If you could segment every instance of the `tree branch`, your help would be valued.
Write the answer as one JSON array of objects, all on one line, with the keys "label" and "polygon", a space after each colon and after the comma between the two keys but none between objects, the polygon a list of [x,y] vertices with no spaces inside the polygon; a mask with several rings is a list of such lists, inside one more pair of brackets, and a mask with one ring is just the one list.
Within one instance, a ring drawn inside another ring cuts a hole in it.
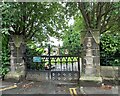
[{"label": "tree branch", "polygon": [[38,30],[40,30],[38,27],[35,28],[38,28],[38,29],[37,29],[33,32],[31,33],[27,39],[28,40],[32,38],[36,33]]},{"label": "tree branch", "polygon": [[[110,20],[111,16],[110,16],[107,18],[107,15],[104,16],[103,25],[101,26],[100,32],[102,32],[103,30],[108,30],[109,28],[106,29],[106,26],[107,26]],[[107,19],[106,19],[107,18]]]},{"label": "tree branch", "polygon": [[100,30],[101,23],[102,15],[101,16],[102,12],[102,9],[105,3],[98,2],[98,3],[97,7],[98,5],[96,12],[97,10],[96,14],[97,12],[96,17],[97,19],[96,24],[96,28]]},{"label": "tree branch", "polygon": [[[26,32],[27,30],[31,24],[32,23],[32,19],[30,23],[30,18],[28,18],[28,17],[33,15],[31,14],[33,10],[33,8],[37,7],[35,5],[32,9],[31,7],[31,10],[27,13],[27,19],[29,23],[27,24],[25,30],[26,28]],[[35,4],[36,4],[36,3],[35,2]]]},{"label": "tree branch", "polygon": [[26,27],[25,26],[27,18],[26,11],[26,2],[24,2],[23,5],[24,10],[22,11],[24,12],[23,15],[23,24],[24,22],[23,27],[23,35],[25,35],[25,29]]},{"label": "tree branch", "polygon": [[108,30],[112,27],[112,25],[110,26],[109,27],[102,30],[101,33],[102,34]]},{"label": "tree branch", "polygon": [[79,8],[83,16],[86,26],[87,30],[91,29],[90,28],[90,25],[86,14],[85,11],[84,7],[83,2],[78,2]]},{"label": "tree branch", "polygon": [[34,23],[34,19],[32,19],[30,30],[28,30],[29,32],[30,33],[26,34],[26,38],[27,36],[28,38],[31,33],[33,28]]}]

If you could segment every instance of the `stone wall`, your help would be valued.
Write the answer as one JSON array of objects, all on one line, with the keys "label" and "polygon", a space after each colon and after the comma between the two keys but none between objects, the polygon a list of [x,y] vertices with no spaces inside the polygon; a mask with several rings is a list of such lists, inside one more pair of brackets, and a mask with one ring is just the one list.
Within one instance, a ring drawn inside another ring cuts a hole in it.
[{"label": "stone wall", "polygon": [[38,81],[42,81],[49,80],[50,72],[48,71],[49,72],[45,71],[27,71],[26,78],[26,80],[31,80]]},{"label": "stone wall", "polygon": [[103,79],[111,79],[109,78],[113,79],[113,77],[116,77],[114,76],[119,77],[119,73],[118,75],[119,71],[119,67],[105,66],[101,66],[101,75]]},{"label": "stone wall", "polygon": [[[101,77],[106,80],[107,79],[108,80],[112,80],[110,79],[114,80],[114,76],[120,77],[119,76],[118,71],[119,73],[119,68],[117,67],[105,66],[101,66]],[[47,77],[49,77],[47,72],[42,71],[44,72],[40,71],[27,71],[26,78],[26,80],[30,80],[39,81],[49,80],[49,78]],[[50,73],[49,72],[49,74],[50,74]],[[120,81],[120,78],[119,79]]]}]

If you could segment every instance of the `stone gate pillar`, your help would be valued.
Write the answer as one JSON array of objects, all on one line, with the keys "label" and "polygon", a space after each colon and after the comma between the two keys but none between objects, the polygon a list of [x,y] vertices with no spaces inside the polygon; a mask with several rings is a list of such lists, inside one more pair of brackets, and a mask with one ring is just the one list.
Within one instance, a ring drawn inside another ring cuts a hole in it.
[{"label": "stone gate pillar", "polygon": [[11,36],[11,37],[9,41],[10,55],[10,71],[5,77],[5,79],[9,79],[8,80],[12,79],[13,81],[13,79],[18,81],[25,77],[25,64],[24,59],[25,45],[24,39],[23,35],[15,35]]},{"label": "stone gate pillar", "polygon": [[82,43],[83,45],[83,49],[82,64],[82,71],[80,79],[80,81],[98,81],[102,82],[102,78],[100,76],[100,55],[99,40],[100,35],[99,37],[99,31],[97,30],[91,30],[93,31],[89,30],[91,31],[87,31],[84,38]]}]

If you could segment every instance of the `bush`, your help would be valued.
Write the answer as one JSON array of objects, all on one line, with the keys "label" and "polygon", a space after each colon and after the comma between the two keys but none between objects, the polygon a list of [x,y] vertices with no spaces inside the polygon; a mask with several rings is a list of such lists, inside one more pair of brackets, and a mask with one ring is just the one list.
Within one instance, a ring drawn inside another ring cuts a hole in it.
[{"label": "bush", "polygon": [[[26,60],[25,58],[27,65],[28,70],[29,69],[43,69],[44,68],[44,64],[39,64],[35,62],[33,62],[33,57],[36,56],[41,56],[41,55],[43,52],[44,51],[43,48],[36,48],[38,47],[34,48],[36,47],[32,48],[29,46],[27,46],[26,49],[26,58],[25,56]],[[37,67],[38,68],[36,68],[36,67]]]},{"label": "bush", "polygon": [[101,65],[112,66],[120,66],[120,56],[119,58],[120,54],[120,36],[116,33],[112,34],[108,33],[104,33],[104,35],[103,33],[101,37],[100,48],[100,53],[101,61]]},{"label": "bush", "polygon": [[2,60],[0,69],[0,73],[3,79],[5,75],[9,72],[10,60],[10,51],[8,47],[8,39],[10,39],[6,36],[3,36],[2,39],[3,43],[2,41],[2,53],[1,57],[2,55]]}]

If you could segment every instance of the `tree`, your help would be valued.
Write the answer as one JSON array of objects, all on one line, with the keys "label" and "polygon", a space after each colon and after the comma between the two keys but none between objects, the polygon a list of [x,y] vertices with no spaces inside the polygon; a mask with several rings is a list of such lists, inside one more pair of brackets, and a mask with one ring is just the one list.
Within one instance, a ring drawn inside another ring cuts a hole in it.
[{"label": "tree", "polygon": [[[65,30],[66,39],[64,35],[63,39],[64,43],[66,44],[63,44],[67,47],[68,45],[72,48],[70,44],[72,43],[69,43],[67,37],[70,37],[72,33],[73,34],[74,34],[76,30],[77,31],[79,30],[81,37],[81,44],[82,42],[82,41],[85,35],[85,32],[83,31],[82,33],[82,30],[84,30],[91,31],[96,38],[100,37],[100,35],[96,35],[96,32],[93,32],[94,29],[97,29],[101,35],[102,34],[104,33],[108,30],[112,32],[119,33],[119,27],[120,29],[119,24],[120,26],[119,21],[120,19],[119,14],[120,3],[118,2],[66,2],[68,3],[64,3],[66,8],[65,10],[67,10],[66,13],[66,17],[73,17],[75,21],[80,23],[81,21],[81,24],[74,24],[76,25],[70,29],[66,31]],[[71,32],[70,31],[71,29],[75,31]],[[75,26],[76,26],[80,26],[76,28]],[[83,26],[82,28],[80,27]],[[79,19],[76,19],[77,18]],[[116,29],[118,30],[115,30]],[[68,35],[70,36],[67,36]],[[73,39],[73,36],[72,37]]]},{"label": "tree", "polygon": [[[80,9],[84,19],[86,28],[87,30],[92,29],[97,29],[101,32],[99,33],[107,32],[105,31],[109,29],[113,26],[110,26],[110,22],[113,17],[113,15],[117,10],[117,12],[119,11],[119,8],[118,3],[108,2],[93,2],[89,3],[91,2],[86,3],[82,2],[79,2],[78,5],[79,9]],[[117,13],[116,13],[116,17],[114,14],[114,18],[117,17],[118,19],[118,13]]]},{"label": "tree", "polygon": [[[58,35],[57,31],[60,29],[61,29],[65,26],[62,24],[65,24],[64,20],[61,19],[65,19],[64,18],[62,10],[62,6],[60,4],[56,3],[43,3],[39,2],[33,3],[29,3],[23,2],[25,3],[20,2],[18,3],[6,3],[2,4],[1,9],[2,7],[2,28],[7,28],[9,33],[9,34],[24,35],[26,40],[24,41],[26,41],[32,38],[33,40],[39,33],[39,36],[44,37],[50,35],[54,36]],[[59,25],[58,22],[61,21],[61,22]],[[34,37],[34,38],[31,37],[35,36]],[[43,40],[42,37],[41,39]]]},{"label": "tree", "polygon": [[[69,9],[68,13],[71,14],[68,16],[72,16],[76,17],[79,15],[77,14],[82,14],[82,16],[84,20],[82,24],[85,26],[84,30],[88,31],[90,31],[94,34],[92,35],[96,35],[96,32],[93,33],[93,30],[96,29],[98,30],[101,35],[94,36],[96,37],[100,37],[101,58],[104,58],[104,60],[109,62],[106,64],[119,65],[119,59],[115,56],[119,56],[119,50],[120,52],[119,46],[120,46],[119,42],[120,26],[119,21],[120,23],[120,2],[79,2],[75,3],[71,2],[67,2],[69,3],[66,3],[66,7],[69,7],[66,9]],[[81,36],[81,42],[83,37],[84,39],[85,34],[85,33],[86,32],[82,31],[79,33],[83,36]],[[106,60],[105,58],[108,57],[108,59],[113,58],[112,60]],[[80,22],[81,22],[81,20],[77,21]],[[103,63],[105,62],[101,62],[101,64]],[[75,7],[75,11],[74,9]],[[73,11],[73,15],[72,13]],[[103,61],[102,59],[101,61]],[[111,62],[112,61],[114,62]]]},{"label": "tree", "polygon": [[82,16],[84,20],[83,25],[84,23],[85,28],[87,31],[91,31],[95,29],[99,30],[100,34],[101,34],[112,28],[117,25],[120,19],[119,15],[120,7],[120,2],[69,2],[65,4],[67,5],[66,6],[68,10],[68,15],[71,16],[75,16],[73,17],[79,16],[76,14],[82,14]]},{"label": "tree", "polygon": [[[24,75],[25,67],[24,61],[25,49],[26,42],[30,41],[32,40],[41,42],[43,41],[50,36],[54,36],[59,37],[59,35],[58,31],[64,29],[65,26],[67,21],[63,19],[65,19],[64,12],[63,8],[60,3],[55,3],[57,2],[52,3],[40,2],[29,2],[31,3],[23,2],[18,2],[14,3],[3,3],[0,7],[2,11],[2,30],[6,30],[1,32],[4,34],[8,34],[10,38],[9,37],[9,42],[11,54],[10,58],[12,63],[11,66],[11,71],[16,73],[13,74],[20,74]],[[14,73],[9,73],[12,74]],[[21,73],[22,72],[24,73]]]},{"label": "tree", "polygon": [[77,55],[81,53],[79,52],[80,50],[80,33],[76,32],[72,30],[68,30],[68,32],[64,35],[63,40],[63,48],[67,49],[69,54],[73,55]]},{"label": "tree", "polygon": [[65,31],[62,37],[63,43],[63,49],[67,49],[69,54],[72,55],[81,55],[81,46],[80,42],[81,38],[80,39],[81,34],[80,31],[84,30],[84,25],[81,23],[83,23],[83,19],[80,13],[78,16],[74,18],[74,24],[69,26],[69,29]]}]

